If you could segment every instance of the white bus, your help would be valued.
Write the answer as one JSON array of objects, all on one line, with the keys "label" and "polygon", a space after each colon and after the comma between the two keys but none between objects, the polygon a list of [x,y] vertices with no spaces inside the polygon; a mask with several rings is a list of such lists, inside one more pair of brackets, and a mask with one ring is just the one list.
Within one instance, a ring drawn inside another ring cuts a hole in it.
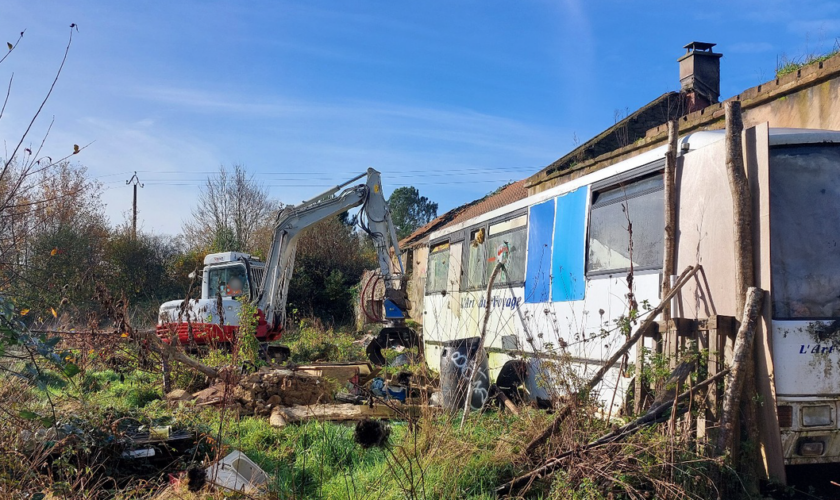
[{"label": "white bus", "polygon": [[[524,385],[532,398],[547,398],[589,378],[626,340],[616,321],[629,312],[629,300],[635,300],[641,312],[660,303],[664,245],[663,146],[590,173],[569,174],[565,183],[470,220],[430,233],[424,304],[423,333],[426,358],[431,368],[440,369],[441,355],[454,340],[480,336],[488,279],[499,258],[507,260],[492,290],[486,344],[491,379],[505,388],[514,372],[527,374]],[[840,238],[840,132],[799,129],[769,129],[765,124],[744,131],[744,151],[753,197],[757,285],[768,292],[757,348],[759,393],[773,395],[779,411],[773,413],[775,440],[787,464],[840,461],[840,423],[840,320]],[[732,203],[725,167],[723,131],[703,131],[680,137],[676,177],[677,206],[676,273],[690,265],[702,264],[702,271],[674,298],[672,317],[696,320],[735,315],[734,255]],[[636,359],[633,348],[624,363],[611,368],[595,392],[606,413],[618,416],[633,382],[626,367]],[[644,339],[645,348],[654,349],[653,339]]]}]

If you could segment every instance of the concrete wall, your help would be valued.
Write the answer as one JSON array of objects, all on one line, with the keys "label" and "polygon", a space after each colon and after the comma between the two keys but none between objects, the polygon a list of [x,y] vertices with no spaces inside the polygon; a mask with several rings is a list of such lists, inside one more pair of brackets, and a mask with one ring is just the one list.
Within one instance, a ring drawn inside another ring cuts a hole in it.
[{"label": "concrete wall", "polygon": [[840,77],[804,89],[798,92],[775,99],[757,107],[747,110],[744,114],[744,121],[745,127],[757,125],[764,122],[768,122],[771,128],[777,127],[806,128],[840,130]]}]

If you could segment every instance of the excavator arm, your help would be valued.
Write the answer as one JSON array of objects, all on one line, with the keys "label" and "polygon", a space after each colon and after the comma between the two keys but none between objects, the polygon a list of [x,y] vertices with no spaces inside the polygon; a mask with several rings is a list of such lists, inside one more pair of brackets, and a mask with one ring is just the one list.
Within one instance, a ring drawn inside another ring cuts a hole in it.
[{"label": "excavator arm", "polygon": [[[302,232],[318,222],[358,206],[362,207],[359,214],[359,225],[372,239],[377,254],[380,271],[386,290],[386,319],[392,323],[391,327],[402,329],[407,309],[404,293],[397,287],[404,271],[401,259],[396,234],[382,189],[379,171],[369,168],[366,172],[311,199],[294,206],[286,206],[278,214],[275,224],[274,235],[266,263],[265,275],[255,299],[256,304],[265,314],[270,329],[279,329],[284,323],[289,283],[292,277],[297,241]],[[390,251],[392,247],[400,269],[393,269]],[[366,176],[366,183],[349,187],[346,186]]]}]

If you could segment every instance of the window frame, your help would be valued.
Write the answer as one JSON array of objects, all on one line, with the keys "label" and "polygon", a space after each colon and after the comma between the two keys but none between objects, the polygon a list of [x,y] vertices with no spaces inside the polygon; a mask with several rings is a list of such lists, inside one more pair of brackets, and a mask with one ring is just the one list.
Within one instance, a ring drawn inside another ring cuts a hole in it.
[{"label": "window frame", "polygon": [[[632,170],[595,183],[590,186],[589,205],[587,211],[584,274],[586,279],[608,277],[616,274],[629,272],[630,267],[622,268],[615,268],[594,271],[590,270],[590,253],[592,237],[592,231],[593,209],[597,203],[598,195],[618,189],[623,185],[625,186],[650,179],[659,176],[663,177],[663,184],[662,189],[653,190],[649,189],[622,199],[629,200],[662,191],[664,197],[664,172],[665,160],[660,159]],[[634,272],[641,272],[648,273],[661,270],[664,263],[660,261],[656,266],[633,267]],[[620,201],[616,201],[603,206],[609,206]],[[664,199],[663,201],[663,214],[664,212]]]},{"label": "window frame", "polygon": [[[485,229],[485,239],[483,245],[490,239],[517,231],[524,231],[525,237],[525,245],[523,249],[522,257],[525,261],[523,267],[527,267],[527,243],[529,222],[528,217],[528,207],[506,214],[464,228],[464,235],[461,265],[461,277],[459,290],[463,292],[486,290],[488,277],[487,272],[487,257],[486,252],[481,264],[482,274],[481,285],[471,287],[467,286],[469,281],[470,251],[473,232]],[[524,217],[525,223],[520,226],[490,235],[490,227],[519,218]],[[494,284],[493,289],[499,288],[524,285],[526,273],[523,273],[523,279],[504,283],[498,282]]]},{"label": "window frame", "polygon": [[[207,282],[206,284],[208,292],[207,296],[212,299],[217,299],[220,295],[222,299],[236,299],[243,296],[251,297],[253,292],[252,288],[251,277],[248,272],[248,267],[243,261],[233,261],[228,263],[213,265],[207,272]],[[218,283],[215,288],[211,287],[212,280],[211,275],[214,271],[223,271],[237,267],[242,269],[241,275],[245,277],[242,293],[238,295],[223,295],[218,291]]]},{"label": "window frame", "polygon": [[[449,254],[449,258],[451,259],[451,251],[452,241],[448,238],[444,238],[429,244],[429,252],[426,261],[426,274],[424,288],[424,295],[442,294],[447,292],[446,284],[448,283],[449,271],[451,268],[451,263],[447,261],[447,276],[442,289],[438,290],[431,290],[429,289],[431,281],[429,263],[434,255],[446,252]],[[446,244],[445,248],[441,248],[437,250],[433,250],[434,248],[442,246]]]}]

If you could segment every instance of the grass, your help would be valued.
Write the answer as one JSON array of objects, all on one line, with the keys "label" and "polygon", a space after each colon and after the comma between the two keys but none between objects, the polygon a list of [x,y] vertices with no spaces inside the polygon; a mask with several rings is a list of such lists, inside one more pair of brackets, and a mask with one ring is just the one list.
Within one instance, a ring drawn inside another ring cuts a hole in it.
[{"label": "grass", "polygon": [[[271,476],[269,498],[320,499],[376,498],[397,500],[411,496],[428,499],[461,498],[492,498],[492,491],[501,481],[515,473],[514,458],[520,447],[511,445],[511,436],[525,436],[536,420],[545,423],[547,416],[535,410],[528,420],[491,412],[473,416],[464,431],[458,431],[459,418],[428,415],[417,424],[417,433],[412,433],[407,422],[391,422],[390,446],[385,449],[364,449],[354,443],[354,425],[314,421],[277,428],[271,426],[265,418],[243,417],[211,407],[196,407],[189,405],[170,407],[162,400],[159,374],[133,371],[123,374],[110,369],[85,371],[78,383],[53,391],[54,400],[58,408],[72,413],[86,428],[107,427],[109,422],[121,419],[147,425],[169,425],[196,431],[205,450],[222,456],[233,449],[241,450]],[[216,447],[220,435],[222,447]]]},{"label": "grass", "polygon": [[281,343],[289,347],[291,351],[291,360],[296,363],[306,363],[322,361],[341,362],[346,362],[366,359],[365,346],[362,337],[353,332],[343,328],[326,328],[317,320],[307,319],[301,321],[298,328],[285,334]]},{"label": "grass", "polygon": [[[391,436],[387,447],[364,449],[354,442],[354,425],[312,421],[275,428],[263,417],[240,416],[233,409],[223,410],[210,406],[168,405],[161,390],[162,378],[153,364],[144,364],[150,371],[135,369],[132,362],[108,365],[103,359],[83,366],[83,371],[70,383],[51,383],[43,390],[32,387],[19,391],[0,379],[0,408],[12,400],[45,414],[50,410],[44,395],[49,394],[62,424],[69,422],[86,435],[81,443],[67,448],[62,458],[60,487],[72,491],[106,474],[126,474],[96,467],[97,450],[110,448],[111,430],[123,425],[170,425],[175,429],[190,429],[198,439],[190,452],[164,473],[207,464],[238,448],[270,475],[269,491],[262,499],[450,499],[495,499],[494,488],[533,466],[522,459],[523,446],[552,420],[553,415],[525,407],[519,416],[491,411],[472,414],[463,430],[459,429],[460,415],[444,415],[427,410],[417,422],[391,421]],[[683,462],[696,465],[670,467],[671,479],[664,479],[662,464],[674,458],[674,443],[659,432],[640,433],[620,447],[584,454],[552,479],[537,485],[525,498],[576,499],[628,498],[633,490],[673,498],[683,498],[684,485],[673,478],[690,483],[703,476],[705,464],[695,455],[687,454]],[[298,363],[317,361],[345,361],[365,359],[356,332],[323,328],[318,322],[306,323],[285,338]],[[544,455],[592,440],[606,431],[606,423],[583,410],[580,416],[570,420]],[[0,495],[15,477],[15,487],[32,492],[47,485],[54,490],[55,481],[18,460],[0,460]],[[168,480],[163,472],[143,470],[144,475],[121,485],[122,498],[143,498]],[[202,380],[182,365],[173,367],[174,386],[191,390]],[[13,430],[0,428],[0,457],[5,450],[3,439],[14,444],[14,433],[25,427],[34,433],[39,423],[28,421]],[[231,361],[229,353],[210,350],[202,360],[220,367]],[[178,498],[222,498],[221,494],[202,497],[179,493]],[[419,365],[400,368],[419,371]],[[140,359],[126,352],[126,360]],[[108,496],[119,496],[120,491],[109,491]],[[26,471],[26,482],[18,479]]]},{"label": "grass", "polygon": [[196,419],[208,423],[213,433],[222,426],[225,446],[242,451],[262,467],[272,478],[270,492],[278,498],[361,499],[366,498],[403,499],[410,490],[429,500],[448,498],[492,498],[491,493],[501,480],[514,473],[513,456],[518,450],[499,440],[501,436],[524,432],[526,421],[494,413],[487,413],[474,417],[465,432],[458,432],[458,419],[430,417],[429,421],[420,425],[416,439],[405,422],[393,422],[389,449],[363,449],[353,441],[354,425],[314,421],[278,428],[270,426],[266,419],[250,417],[227,420],[223,425],[218,410],[208,409]]},{"label": "grass", "polygon": [[840,42],[835,42],[835,46],[830,52],[823,54],[809,54],[800,58],[790,59],[783,56],[777,64],[776,73],[776,77],[778,78],[795,72],[806,66],[826,61],[831,58],[840,53]]}]

